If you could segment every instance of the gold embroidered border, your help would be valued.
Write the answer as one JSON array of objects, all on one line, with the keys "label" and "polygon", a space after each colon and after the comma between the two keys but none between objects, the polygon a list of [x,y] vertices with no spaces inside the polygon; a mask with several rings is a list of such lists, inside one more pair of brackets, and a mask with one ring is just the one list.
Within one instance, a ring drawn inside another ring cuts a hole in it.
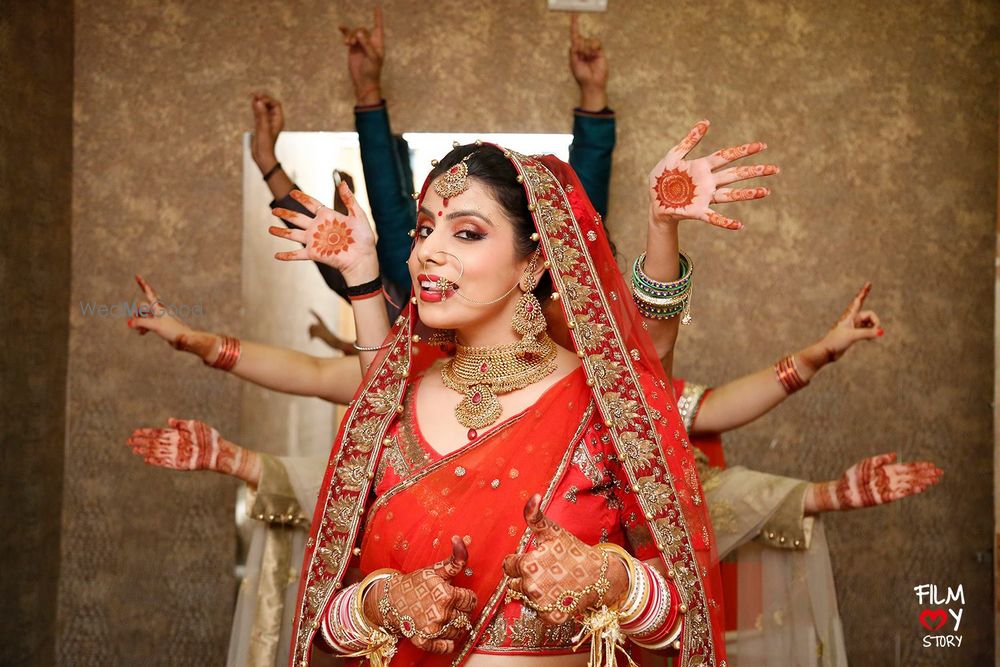
[{"label": "gold embroidered border", "polygon": [[313,638],[320,621],[320,616],[332,593],[340,587],[357,536],[364,505],[371,487],[386,430],[391,422],[402,410],[401,401],[411,363],[412,320],[408,313],[396,320],[393,340],[387,351],[374,362],[374,368],[350,407],[338,434],[341,445],[331,457],[323,488],[328,490],[318,503],[314,529],[306,544],[308,561],[303,573],[302,595],[299,604],[291,650],[292,665],[307,666],[310,658]]},{"label": "gold embroidered border", "polygon": [[[664,459],[662,480],[648,460],[635,456],[636,451],[650,451],[647,437],[662,455],[670,456],[672,449],[662,443],[652,421],[662,419],[662,414],[650,408],[634,367],[627,359],[639,360],[638,350],[626,350],[621,332],[617,330],[605,292],[595,287],[597,272],[584,245],[583,233],[561,186],[545,165],[537,160],[508,150],[508,155],[524,182],[527,195],[556,290],[567,295],[561,300],[575,344],[594,388],[594,394],[613,439],[632,488],[638,499],[657,546],[686,606],[681,664],[715,665],[706,592],[689,530],[684,520],[673,480]],[[676,429],[674,439],[687,449],[688,442]],[[588,238],[596,241],[596,232],[590,230]],[[701,501],[695,489],[692,502]],[[628,298],[627,294],[617,296],[612,293],[611,298]]]}]

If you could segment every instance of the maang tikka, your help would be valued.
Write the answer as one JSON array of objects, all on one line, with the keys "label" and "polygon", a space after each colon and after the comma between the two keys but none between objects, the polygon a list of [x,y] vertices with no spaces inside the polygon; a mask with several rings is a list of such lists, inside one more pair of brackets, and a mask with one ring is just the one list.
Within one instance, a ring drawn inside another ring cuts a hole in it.
[{"label": "maang tikka", "polygon": [[468,181],[468,176],[469,172],[467,162],[477,151],[473,151],[456,164],[451,167],[435,180],[433,184],[434,191],[441,197],[446,200],[458,196],[467,190],[469,186]]},{"label": "maang tikka", "polygon": [[533,293],[538,284],[535,273],[537,267],[540,250],[536,248],[518,284],[522,294],[515,307],[515,312],[512,322],[512,327],[515,332],[522,335],[522,339],[519,344],[522,353],[530,356],[541,355],[545,350],[538,337],[546,328],[546,321],[541,304]]}]

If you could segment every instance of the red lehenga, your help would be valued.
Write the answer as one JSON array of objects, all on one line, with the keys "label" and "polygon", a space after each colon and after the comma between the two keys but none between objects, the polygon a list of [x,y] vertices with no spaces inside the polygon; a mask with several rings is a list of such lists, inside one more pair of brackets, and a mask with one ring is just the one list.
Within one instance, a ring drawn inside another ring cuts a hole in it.
[{"label": "red lehenga", "polygon": [[[669,384],[612,254],[600,221],[571,167],[551,156],[529,157],[510,152],[508,157],[523,180],[543,252],[583,368],[558,381],[531,408],[500,423],[458,451],[441,458],[425,447],[422,454],[402,441],[417,362],[426,367],[426,346],[413,344],[419,325],[413,305],[398,318],[385,342],[390,343],[371,366],[342,423],[320,492],[306,549],[290,665],[308,665],[319,617],[342,582],[352,556],[359,555],[363,573],[386,566],[408,571],[424,567],[446,556],[450,535],[462,535],[469,545],[468,569],[455,582],[478,592],[471,636],[450,655],[431,655],[402,640],[394,663],[402,665],[460,665],[473,651],[500,652],[512,645],[493,636],[510,611],[500,609],[507,581],[501,567],[502,556],[530,549],[530,536],[522,517],[524,503],[535,491],[544,493],[543,505],[550,516],[586,541],[624,541],[639,558],[662,558],[686,608],[678,666],[725,667],[723,613],[712,530],[689,442]],[[601,501],[593,510],[575,512],[565,484],[576,452],[589,435],[615,457],[622,509]],[[388,470],[397,454],[403,458],[400,470]],[[594,519],[608,534],[594,536]],[[545,655],[544,645],[529,652]]]}]

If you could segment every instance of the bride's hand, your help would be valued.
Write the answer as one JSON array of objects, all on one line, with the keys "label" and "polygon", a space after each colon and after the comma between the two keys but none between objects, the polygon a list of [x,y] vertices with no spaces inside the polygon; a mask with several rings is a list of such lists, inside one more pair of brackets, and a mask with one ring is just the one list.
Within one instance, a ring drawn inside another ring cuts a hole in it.
[{"label": "bride's hand", "polygon": [[316,217],[310,218],[303,214],[280,208],[271,210],[274,216],[288,221],[300,229],[271,226],[268,231],[273,235],[298,242],[304,246],[298,250],[275,253],[275,258],[282,261],[309,260],[320,262],[340,271],[350,285],[354,277],[359,284],[375,277],[364,272],[370,272],[373,261],[377,267],[374,234],[366,214],[360,207],[346,182],[341,182],[337,189],[348,211],[346,217],[298,190],[293,190],[290,195]]},{"label": "bride's hand", "polygon": [[758,142],[722,149],[708,156],[692,160],[685,159],[709,130],[709,121],[701,120],[688,134],[684,140],[668,152],[649,175],[650,199],[651,210],[655,219],[662,222],[695,219],[728,229],[740,229],[744,226],[738,220],[725,217],[714,211],[710,205],[763,198],[771,193],[766,187],[736,188],[723,187],[743,180],[780,173],[779,167],[772,165],[750,165],[724,168],[733,162],[765,150],[766,144]]},{"label": "bride's hand", "polygon": [[[528,500],[524,510],[525,520],[532,532],[535,548],[522,555],[509,554],[503,561],[503,570],[510,579],[508,587],[514,593],[527,597],[532,607],[549,610],[538,612],[539,619],[554,626],[563,623],[573,614],[583,613],[587,608],[618,603],[628,591],[628,571],[621,559],[596,547],[589,546],[545,516],[540,507],[541,496],[536,494]],[[608,567],[605,576],[610,584],[603,595],[591,590],[573,601],[571,605],[565,604],[570,592],[579,592],[589,587],[593,588],[600,578],[604,557],[608,557]]]},{"label": "bride's hand", "polygon": [[[468,614],[474,611],[477,604],[476,594],[471,590],[452,585],[451,580],[464,570],[468,557],[467,548],[460,537],[454,536],[452,540],[452,553],[450,557],[432,566],[404,574],[394,575],[389,579],[378,582],[364,595],[364,615],[376,625],[393,630],[408,638],[420,649],[436,654],[451,653],[455,648],[455,641],[463,637],[471,628]],[[387,618],[383,610],[389,611]]]}]

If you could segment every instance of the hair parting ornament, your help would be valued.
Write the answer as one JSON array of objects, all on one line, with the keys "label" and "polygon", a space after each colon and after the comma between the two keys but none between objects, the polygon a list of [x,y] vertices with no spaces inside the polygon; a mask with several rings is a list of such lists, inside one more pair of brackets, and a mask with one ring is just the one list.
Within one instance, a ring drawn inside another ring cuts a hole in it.
[{"label": "hair parting ornament", "polygon": [[464,157],[460,162],[453,166],[437,179],[434,182],[433,187],[435,192],[445,200],[455,197],[465,192],[469,188],[468,179],[469,172],[467,162],[476,152],[474,151]]}]

